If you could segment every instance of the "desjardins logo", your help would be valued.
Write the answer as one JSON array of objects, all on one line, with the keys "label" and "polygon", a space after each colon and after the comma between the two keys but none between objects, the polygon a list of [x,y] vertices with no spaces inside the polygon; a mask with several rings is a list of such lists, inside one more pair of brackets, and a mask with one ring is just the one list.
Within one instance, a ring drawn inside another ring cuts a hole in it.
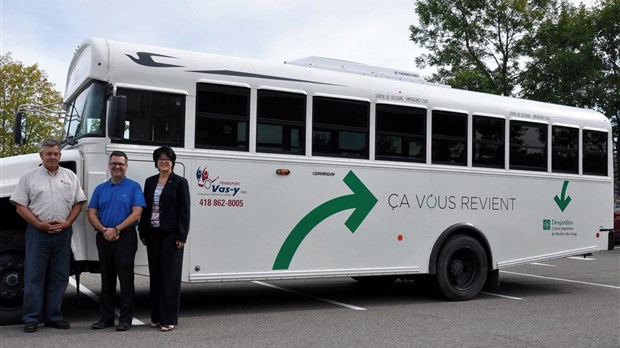
[{"label": "desjardins logo", "polygon": [[543,230],[550,230],[551,228],[551,223],[550,219],[544,219],[543,222]]}]

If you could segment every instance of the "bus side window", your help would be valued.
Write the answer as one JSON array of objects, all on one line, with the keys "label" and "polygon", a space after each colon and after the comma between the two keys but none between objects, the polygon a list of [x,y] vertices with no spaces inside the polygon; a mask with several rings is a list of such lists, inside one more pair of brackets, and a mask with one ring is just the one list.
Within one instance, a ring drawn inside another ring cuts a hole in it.
[{"label": "bus side window", "polygon": [[349,100],[327,97],[313,97],[313,130],[312,147],[313,155],[336,157],[359,158],[368,159],[369,153],[368,151],[369,143],[368,137],[369,133],[369,117],[370,103],[362,101]]},{"label": "bus side window", "polygon": [[608,176],[608,163],[607,159],[608,149],[608,133],[604,132],[583,130],[583,174],[591,175]]},{"label": "bus side window", "polygon": [[552,126],[552,172],[567,173],[578,174],[579,166],[578,150],[579,129],[560,126]]},{"label": "bus side window", "polygon": [[548,126],[544,124],[520,121],[510,121],[510,169],[515,169],[539,171],[547,171],[547,134]]},{"label": "bus side window", "polygon": [[203,83],[197,83],[195,148],[221,149],[225,150],[248,151],[248,130],[250,99],[250,88]]},{"label": "bus side window", "polygon": [[125,133],[122,139],[116,141],[125,143],[148,144],[158,145],[165,144],[172,146],[184,147],[184,138],[185,96],[183,95],[119,88],[116,95],[123,95],[127,97],[127,116],[125,128]]},{"label": "bus side window", "polygon": [[432,116],[432,156],[431,160],[433,164],[438,164],[459,165],[463,166],[467,165],[467,114],[441,111],[433,111]]},{"label": "bus side window", "polygon": [[381,160],[406,161],[417,162],[425,162],[426,156],[425,150],[426,136],[426,109],[393,105],[376,104],[376,159]]},{"label": "bus side window", "polygon": [[473,151],[472,166],[479,167],[505,168],[505,120],[501,118],[487,117],[473,115],[472,137],[473,143]]},{"label": "bus side window", "polygon": [[265,90],[257,90],[257,152],[262,152],[292,154],[304,155],[306,111],[306,96],[302,94]]}]

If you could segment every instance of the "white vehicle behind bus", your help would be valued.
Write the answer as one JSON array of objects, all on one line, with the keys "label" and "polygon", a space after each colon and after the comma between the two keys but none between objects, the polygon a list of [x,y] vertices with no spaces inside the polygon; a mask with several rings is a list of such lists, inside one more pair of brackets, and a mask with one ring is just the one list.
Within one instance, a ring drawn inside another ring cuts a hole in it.
[{"label": "white vehicle behind bus", "polygon": [[[390,281],[431,275],[443,295],[450,300],[467,300],[476,296],[487,282],[498,286],[498,271],[511,266],[607,250],[613,212],[613,189],[611,125],[606,116],[588,110],[453,89],[425,82],[413,73],[329,59],[314,58],[278,64],[96,39],[84,41],[75,54],[67,76],[65,133],[61,164],[76,172],[89,199],[95,187],[108,178],[107,162],[110,152],[121,149],[130,157],[127,176],[141,183],[156,171],[152,161],[152,150],[166,143],[177,153],[176,173],[189,179],[191,197],[191,227],[184,260],[182,281],[191,283],[349,276],[361,281]],[[2,159],[1,201],[4,221],[0,237],[0,310],[5,320],[19,312],[21,305],[24,224],[8,200],[21,173],[40,164],[37,154]],[[95,233],[83,213],[74,224],[73,272],[98,272]],[[146,253],[141,245],[136,258],[136,274],[148,275]]]}]

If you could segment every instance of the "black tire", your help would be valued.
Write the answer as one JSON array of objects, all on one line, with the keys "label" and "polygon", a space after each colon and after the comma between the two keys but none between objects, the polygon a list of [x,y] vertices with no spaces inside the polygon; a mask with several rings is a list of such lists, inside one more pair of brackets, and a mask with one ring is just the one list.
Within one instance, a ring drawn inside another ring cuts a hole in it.
[{"label": "black tire", "polygon": [[357,277],[353,277],[351,278],[363,284],[373,286],[383,286],[388,285],[393,283],[397,278],[396,276],[361,276]]},{"label": "black tire", "polygon": [[486,281],[488,269],[486,254],[484,249],[478,241],[471,237],[466,235],[458,235],[449,239],[442,248],[438,256],[436,268],[437,272],[437,285],[442,294],[448,299],[458,301],[468,300],[476,297],[484,285]]},{"label": "black tire", "polygon": [[23,288],[24,255],[23,252],[19,250],[5,250],[0,253],[0,325],[20,323],[22,314]]}]

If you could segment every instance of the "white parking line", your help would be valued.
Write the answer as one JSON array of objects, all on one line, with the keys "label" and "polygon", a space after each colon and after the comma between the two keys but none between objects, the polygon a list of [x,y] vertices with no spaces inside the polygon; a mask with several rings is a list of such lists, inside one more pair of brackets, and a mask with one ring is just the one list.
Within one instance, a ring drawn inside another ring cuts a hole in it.
[{"label": "white parking line", "polygon": [[303,296],[321,301],[333,304],[351,309],[360,311],[364,311],[367,309],[360,307],[356,306],[347,304],[340,302],[327,299],[307,294],[288,289],[277,286],[259,281],[252,281],[253,283],[264,286],[272,288],[291,293]]},{"label": "white parking line", "polygon": [[492,293],[481,291],[480,293],[492,296],[498,297],[515,300],[523,300],[523,298],[516,297],[504,295]]},{"label": "white parking line", "polygon": [[532,262],[529,264],[534,265],[541,266],[552,267],[556,267],[556,265],[546,264],[544,263]]},{"label": "white parking line", "polygon": [[[79,291],[84,294],[92,300],[97,303],[99,303],[99,299],[98,296],[85,286],[81,283],[80,286]],[[143,322],[139,320],[134,317],[132,320],[132,325],[145,325],[144,322]],[[69,277],[69,283],[74,287],[77,289],[77,283],[74,277],[72,276],[73,277]],[[120,315],[120,310],[117,306],[115,309],[115,314],[118,318]]]},{"label": "white parking line", "polygon": [[595,258],[579,256],[574,256],[572,257],[568,257],[566,258],[571,259],[583,261],[593,261],[597,259]]},{"label": "white parking line", "polygon": [[615,286],[603,284],[579,281],[567,279],[558,278],[541,276],[529,274],[519,273],[515,272],[505,271],[502,270],[501,272],[511,274],[524,276],[538,278],[568,282],[581,284],[588,285],[603,287],[615,289],[620,289],[620,286]]}]

